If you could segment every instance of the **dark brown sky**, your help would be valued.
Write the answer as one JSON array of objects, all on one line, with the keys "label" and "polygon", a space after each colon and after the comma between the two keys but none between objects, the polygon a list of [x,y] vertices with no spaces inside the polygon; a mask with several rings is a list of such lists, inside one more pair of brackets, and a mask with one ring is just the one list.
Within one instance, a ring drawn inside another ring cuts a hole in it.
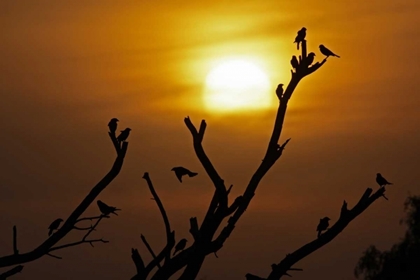
[{"label": "dark brown sky", "polygon": [[[363,250],[372,243],[385,250],[398,240],[405,229],[397,223],[403,214],[403,203],[408,193],[419,194],[420,131],[419,92],[420,4],[417,0],[395,1],[260,1],[161,1],[151,4],[140,1],[45,1],[0,1],[0,86],[1,102],[0,119],[4,134],[0,139],[1,168],[0,179],[0,198],[3,214],[0,218],[0,254],[12,253],[12,227],[17,224],[20,252],[31,250],[47,237],[47,227],[56,217],[66,218],[89,190],[110,169],[115,153],[107,134],[107,123],[111,117],[119,117],[121,127],[131,127],[130,144],[124,167],[119,176],[99,197],[106,202],[124,208],[120,215],[101,224],[94,236],[107,238],[112,243],[73,248],[59,252],[62,260],[45,257],[25,266],[25,271],[13,279],[128,279],[136,272],[130,258],[130,249],[135,246],[148,258],[139,236],[144,233],[156,250],[165,243],[163,222],[141,176],[148,171],[165,205],[178,238],[191,238],[188,232],[189,218],[196,215],[201,221],[214,189],[192,150],[191,137],[182,120],[188,114],[197,126],[202,118],[208,123],[204,147],[226,184],[234,184],[233,195],[239,195],[263,157],[274,120],[276,100],[270,108],[249,112],[245,110],[226,113],[206,110],[203,98],[206,76],[216,60],[234,56],[260,60],[269,79],[272,95],[277,84],[289,82],[291,56],[297,54],[293,40],[297,30],[304,26],[308,29],[308,47],[321,59],[318,47],[322,42],[340,55],[341,59],[331,58],[318,72],[302,81],[290,103],[282,138],[293,138],[283,156],[264,178],[254,200],[217,258],[209,255],[199,276],[209,279],[243,279],[247,272],[263,276],[269,273],[271,264],[316,237],[315,228],[320,218],[327,215],[335,222],[344,198],[352,207],[367,187],[376,188],[375,175],[378,171],[395,184],[387,192],[390,201],[379,200],[332,242],[298,264],[305,272],[295,273],[296,279],[353,279],[353,269]],[[199,176],[180,184],[169,170],[179,164],[199,172]],[[97,213],[96,204],[89,213]]]}]

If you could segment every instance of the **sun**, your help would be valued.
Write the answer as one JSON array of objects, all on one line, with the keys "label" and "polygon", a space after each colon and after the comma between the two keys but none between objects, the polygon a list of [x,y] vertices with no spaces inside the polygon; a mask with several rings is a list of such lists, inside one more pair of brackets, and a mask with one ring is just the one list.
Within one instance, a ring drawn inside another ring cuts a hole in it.
[{"label": "sun", "polygon": [[230,59],[222,62],[215,66],[207,75],[205,84],[204,103],[207,109],[211,111],[226,111],[247,110],[264,109],[272,106],[272,95],[269,91],[270,87],[270,83],[267,76],[256,63],[243,59]]}]

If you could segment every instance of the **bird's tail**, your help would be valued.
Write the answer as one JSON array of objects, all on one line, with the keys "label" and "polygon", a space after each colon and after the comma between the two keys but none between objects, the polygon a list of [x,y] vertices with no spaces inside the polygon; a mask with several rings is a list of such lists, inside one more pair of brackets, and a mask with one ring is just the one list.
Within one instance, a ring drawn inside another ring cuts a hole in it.
[{"label": "bird's tail", "polygon": [[189,177],[193,177],[199,174],[195,172],[191,172],[187,175],[189,175]]},{"label": "bird's tail", "polygon": [[321,234],[321,231],[319,229],[317,237],[319,238]]},{"label": "bird's tail", "polygon": [[339,58],[341,57],[337,55],[333,55],[336,56],[338,58]]},{"label": "bird's tail", "polygon": [[176,250],[173,254],[174,257],[175,255],[178,251]]},{"label": "bird's tail", "polygon": [[53,229],[50,229],[48,233],[48,234],[50,237],[53,231]]},{"label": "bird's tail", "polygon": [[298,40],[297,45],[297,50],[299,50],[299,46],[300,42]]}]

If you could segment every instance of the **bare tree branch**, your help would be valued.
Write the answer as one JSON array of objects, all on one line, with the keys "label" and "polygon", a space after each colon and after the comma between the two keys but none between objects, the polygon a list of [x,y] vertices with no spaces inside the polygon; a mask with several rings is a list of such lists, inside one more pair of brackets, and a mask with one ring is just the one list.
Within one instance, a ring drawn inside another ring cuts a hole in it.
[{"label": "bare tree branch", "polygon": [[144,263],[137,249],[132,248],[132,256],[131,254],[132,259],[135,264],[137,272],[135,279],[145,279],[146,277],[145,272],[145,268]]},{"label": "bare tree branch", "polygon": [[0,275],[0,280],[4,280],[18,273],[19,273],[23,270],[23,266],[21,265],[19,265],[1,274]]},{"label": "bare tree branch", "polygon": [[[146,173],[148,172],[144,173],[143,177],[147,182],[150,191],[153,197],[157,204],[163,219],[165,226],[167,240],[167,244],[171,244],[171,238],[175,236],[171,233],[170,223],[163,205],[159,197],[154,188],[151,180],[148,173]],[[169,260],[170,258],[170,250],[165,257],[165,262]]]},{"label": "bare tree branch", "polygon": [[[141,238],[146,247],[152,256],[154,260],[155,258],[156,260],[156,256],[153,250],[147,241],[144,235],[141,234]],[[158,269],[159,268],[161,268],[160,262],[157,262]]]},{"label": "bare tree branch", "polygon": [[227,201],[226,188],[224,182],[215,169],[206,154],[202,146],[202,142],[205,130],[207,126],[205,120],[201,121],[199,132],[197,132],[196,128],[192,123],[189,117],[185,117],[184,121],[187,127],[190,131],[193,138],[193,145],[197,156],[208,175],[212,181],[218,193],[216,191],[214,194],[213,199],[206,216],[210,216],[210,214],[213,214],[216,208],[219,198],[224,199],[226,196],[226,201],[223,201],[222,204],[227,207]]},{"label": "bare tree branch", "polygon": [[91,245],[95,242],[108,242],[101,239],[91,240],[85,240],[60,246],[53,247],[74,228],[74,225],[80,220],[79,218],[97,197],[118,175],[122,167],[128,146],[128,142],[122,142],[121,146],[116,147],[114,142],[115,138],[115,135],[110,134],[111,139],[113,142],[117,152],[117,156],[111,169],[92,189],[79,205],[75,209],[70,215],[64,223],[62,227],[36,248],[26,253],[20,254],[14,254],[0,257],[0,267],[4,267],[29,262],[35,260],[52,251],[71,246],[73,246],[84,243],[90,243]]},{"label": "bare tree branch", "polygon": [[280,279],[283,275],[287,275],[287,271],[292,270],[296,271],[296,270],[300,271],[301,269],[292,268],[293,265],[310,254],[317,250],[331,241],[342,232],[350,222],[367,209],[370,205],[384,194],[386,188],[380,188],[371,196],[372,189],[368,188],[362,196],[357,204],[350,210],[347,209],[347,202],[344,200],[340,213],[340,217],[336,223],[318,238],[300,248],[294,252],[286,256],[282,261],[277,264],[272,265],[272,270],[270,274],[267,278],[261,278],[259,279],[276,280]]},{"label": "bare tree branch", "polygon": [[198,240],[200,236],[200,233],[198,227],[198,222],[196,217],[192,217],[191,219],[190,217],[190,228],[189,232],[190,232],[194,239],[194,240]]}]

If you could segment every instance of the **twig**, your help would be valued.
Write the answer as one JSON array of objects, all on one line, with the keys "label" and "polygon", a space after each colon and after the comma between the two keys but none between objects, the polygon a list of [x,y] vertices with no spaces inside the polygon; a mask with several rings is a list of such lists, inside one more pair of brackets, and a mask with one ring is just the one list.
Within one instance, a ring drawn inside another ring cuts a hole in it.
[{"label": "twig", "polygon": [[82,231],[86,230],[90,230],[94,227],[92,225],[89,227],[80,227],[74,226],[73,228],[76,230],[81,230]]},{"label": "twig", "polygon": [[78,223],[82,221],[88,220],[91,221],[96,219],[109,218],[111,217],[107,215],[101,215],[99,216],[89,217],[81,218],[76,221],[76,223]]},{"label": "twig", "polygon": [[[155,259],[156,260],[157,258],[153,250],[149,244],[144,236],[144,235],[141,234],[141,238],[146,247],[152,256],[154,260]],[[161,268],[160,262],[157,263],[158,268]]]},{"label": "twig", "polygon": [[95,230],[95,229],[102,219],[103,217],[104,219],[105,215],[101,215],[99,219],[97,219],[96,223],[90,228],[83,238],[82,241],[85,241],[88,236],[89,236],[91,232]]},{"label": "twig", "polygon": [[47,255],[54,258],[58,259],[62,259],[62,257],[57,256],[50,253],[45,254]]},{"label": "twig", "polygon": [[17,254],[18,256],[19,252],[17,248],[17,230],[16,226],[13,226],[13,251],[16,256]]},{"label": "twig", "polygon": [[[174,237],[171,233],[170,223],[163,205],[158,195],[155,190],[151,180],[149,176],[148,172],[144,172],[143,179],[145,179],[148,185],[150,191],[159,209],[163,219],[165,226],[167,240],[167,244],[174,243],[175,243],[175,241],[171,242],[171,238]],[[165,262],[167,262],[170,258],[170,252],[168,252],[168,253],[165,257]]]},{"label": "twig", "polygon": [[105,240],[101,238],[101,239],[83,240],[75,242],[62,245],[50,248],[48,252],[51,252],[56,250],[63,249],[69,247],[76,246],[82,244],[89,243],[94,248],[93,243],[101,242],[102,243],[109,243],[109,241]]}]

